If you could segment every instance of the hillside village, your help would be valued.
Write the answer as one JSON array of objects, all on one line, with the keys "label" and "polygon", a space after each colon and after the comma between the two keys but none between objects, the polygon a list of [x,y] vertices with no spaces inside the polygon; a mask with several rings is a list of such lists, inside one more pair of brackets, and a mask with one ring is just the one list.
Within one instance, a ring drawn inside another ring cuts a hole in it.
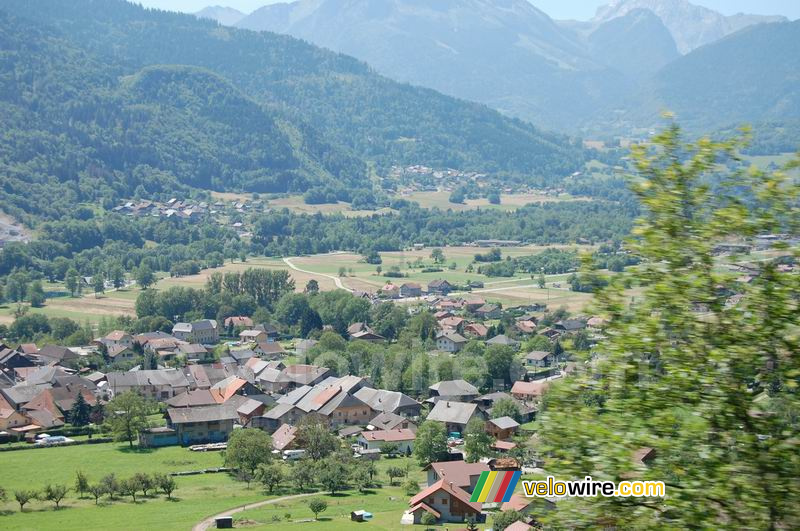
[{"label": "hillside village", "polygon": [[[328,345],[344,338],[329,329],[315,338],[289,337],[276,324],[255,322],[249,316],[230,316],[223,322],[209,319],[174,323],[170,333],[159,331],[136,333],[114,330],[82,347],[24,344],[0,349],[0,435],[8,445],[27,444],[31,447],[81,444],[68,436],[78,434],[108,435],[102,418],[112,413],[103,407],[116,397],[131,393],[147,398],[155,415],[134,437],[141,448],[173,446],[224,449],[226,441],[238,430],[254,429],[269,433],[275,453],[290,461],[303,458],[305,450],[298,440],[298,431],[306,422],[318,423],[334,434],[356,459],[371,460],[413,455],[417,431],[425,422],[440,425],[447,437],[445,460],[428,464],[428,484],[410,499],[404,523],[430,522],[431,514],[439,523],[486,520],[481,505],[468,502],[481,470],[534,470],[538,461],[531,444],[532,426],[543,394],[552,383],[577,366],[562,345],[598,340],[605,321],[598,317],[571,317],[557,311],[558,322],[542,306],[503,309],[476,296],[448,296],[451,286],[445,281],[433,281],[423,290],[418,284],[404,284],[397,288],[397,296],[421,297],[421,303],[405,311],[430,315],[435,325],[430,341],[429,357],[451,357],[474,344],[505,354],[508,377],[476,385],[462,378],[432,382],[422,388],[380,389],[372,385],[369,375],[340,373],[338,368],[311,364]],[[367,321],[349,324],[345,336],[349,343],[389,344]],[[470,455],[465,440],[477,422],[487,442],[479,455]],[[77,401],[83,402],[91,413],[89,425],[79,426],[73,417]],[[372,305],[383,304],[378,297],[355,293],[352,298],[367,298]],[[526,350],[534,336],[540,350]],[[102,372],[96,368],[98,357],[109,370]],[[463,468],[465,458],[474,465]]]}]

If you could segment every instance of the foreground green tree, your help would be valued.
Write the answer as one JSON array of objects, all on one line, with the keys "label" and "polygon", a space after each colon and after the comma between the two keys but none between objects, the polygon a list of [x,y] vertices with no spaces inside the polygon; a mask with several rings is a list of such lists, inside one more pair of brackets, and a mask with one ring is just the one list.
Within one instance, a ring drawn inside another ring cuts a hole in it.
[{"label": "foreground green tree", "polygon": [[[735,158],[742,141],[714,143],[706,138],[685,146],[675,126],[654,138],[654,146],[636,148],[634,157],[640,177],[632,185],[644,209],[629,249],[643,263],[618,276],[598,296],[600,312],[611,319],[591,371],[582,371],[548,393],[541,418],[540,445],[548,471],[565,479],[591,477],[618,481],[623,478],[660,479],[666,483],[666,498],[585,498],[559,502],[558,510],[545,517],[547,524],[559,527],[787,529],[800,527],[800,465],[797,386],[800,373],[800,348],[797,335],[800,276],[782,271],[775,260],[758,261],[752,283],[737,282],[738,274],[720,266],[714,255],[718,243],[744,241],[761,233],[798,235],[798,187],[788,171],[800,167],[800,161],[791,162],[783,171],[767,173],[757,170],[720,176],[725,159]],[[656,457],[645,466],[633,460],[634,451],[644,448],[654,448]],[[627,283],[642,290],[633,303],[623,289]],[[797,260],[797,249],[782,249]]]},{"label": "foreground green tree", "polygon": [[133,448],[133,441],[137,439],[140,431],[147,427],[147,416],[149,409],[146,399],[134,391],[128,391],[115,397],[107,404],[105,421],[110,427],[115,439],[129,442],[129,447]]},{"label": "foreground green tree", "polygon": [[250,479],[254,478],[256,470],[260,465],[268,463],[272,456],[272,444],[270,436],[261,430],[245,428],[233,432],[228,441],[224,456],[225,466],[238,469],[246,473]]},{"label": "foreground green tree", "polygon": [[340,442],[337,436],[333,434],[327,426],[316,418],[312,416],[308,416],[300,421],[298,425],[297,438],[298,447],[306,449],[306,456],[312,460],[315,461],[325,458],[340,448]]},{"label": "foreground green tree", "polygon": [[419,428],[416,437],[413,453],[420,466],[425,466],[433,462],[439,461],[446,457],[447,453],[447,435],[445,427],[442,423],[431,421],[424,421]]},{"label": "foreground green tree", "polygon": [[465,440],[465,449],[466,455],[465,460],[470,463],[474,463],[484,457],[490,457],[491,450],[492,438],[486,431],[486,426],[484,421],[479,418],[473,418],[468,423],[466,427],[464,436]]}]

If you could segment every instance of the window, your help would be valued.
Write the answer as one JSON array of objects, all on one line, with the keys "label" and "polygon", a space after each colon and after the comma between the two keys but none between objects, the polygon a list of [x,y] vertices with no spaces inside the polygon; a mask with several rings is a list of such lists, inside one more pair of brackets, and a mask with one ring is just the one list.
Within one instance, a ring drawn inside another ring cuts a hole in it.
[{"label": "window", "polygon": [[442,498],[441,500],[441,504],[444,505],[448,505],[448,498]]}]

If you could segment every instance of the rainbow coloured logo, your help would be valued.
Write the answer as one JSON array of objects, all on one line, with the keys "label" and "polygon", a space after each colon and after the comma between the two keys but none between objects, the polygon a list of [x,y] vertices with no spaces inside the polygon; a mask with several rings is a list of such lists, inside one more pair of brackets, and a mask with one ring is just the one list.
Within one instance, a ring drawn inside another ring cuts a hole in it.
[{"label": "rainbow coloured logo", "polygon": [[493,471],[489,472],[482,472],[469,502],[490,503],[504,503],[509,501],[520,478],[520,471],[508,471],[502,472]]}]

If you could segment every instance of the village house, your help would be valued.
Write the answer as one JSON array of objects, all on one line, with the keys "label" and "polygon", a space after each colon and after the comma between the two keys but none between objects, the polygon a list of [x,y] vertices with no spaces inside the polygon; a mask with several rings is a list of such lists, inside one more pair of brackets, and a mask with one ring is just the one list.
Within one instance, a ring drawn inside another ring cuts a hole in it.
[{"label": "village house", "polygon": [[204,361],[208,360],[211,354],[207,348],[200,344],[196,343],[180,343],[177,347],[175,355],[184,357],[187,360]]},{"label": "village house", "polygon": [[396,285],[390,282],[381,287],[380,292],[381,296],[392,299],[400,297],[400,288]]},{"label": "village house", "polygon": [[225,318],[223,325],[226,329],[247,328],[253,327],[253,322],[250,317],[242,316],[233,316]]},{"label": "village house", "polygon": [[368,429],[381,430],[407,429],[416,433],[417,429],[417,425],[407,418],[394,413],[384,412],[371,419],[367,426]]},{"label": "village house", "polygon": [[108,347],[107,352],[110,359],[114,362],[132,361],[136,358],[136,354],[132,348],[121,344],[116,344]]},{"label": "village house", "polygon": [[422,289],[421,285],[417,283],[408,282],[400,285],[400,296],[404,298],[421,297],[422,295]]},{"label": "village house", "polygon": [[128,348],[132,348],[133,346],[134,340],[132,335],[126,332],[118,330],[116,329],[97,341],[103,344],[110,350],[113,347],[117,347],[122,346]]},{"label": "village house", "polygon": [[204,319],[190,323],[177,323],[173,326],[172,335],[176,338],[185,341],[210,345],[218,343],[219,340],[218,327],[216,320]]},{"label": "village house", "polygon": [[366,431],[362,431],[359,435],[357,439],[359,446],[365,450],[379,450],[384,443],[392,443],[397,446],[396,453],[401,454],[410,455],[413,451],[415,437],[415,432],[409,429],[404,429],[399,429]]},{"label": "village house", "polygon": [[288,424],[282,424],[271,436],[272,446],[277,451],[282,452],[285,450],[294,449],[296,446],[296,439],[298,428]]},{"label": "village house", "polygon": [[434,280],[428,283],[428,293],[431,294],[443,295],[445,296],[449,294],[453,290],[453,286],[446,280],[438,279],[439,280]]},{"label": "village house", "polygon": [[486,337],[488,333],[488,328],[481,323],[470,323],[465,326],[463,330],[464,334],[471,338],[482,339]]},{"label": "village house", "polygon": [[449,433],[456,433],[463,434],[468,423],[471,419],[482,415],[475,403],[467,403],[448,400],[439,400],[427,416],[426,420],[437,421],[445,424],[446,431]]},{"label": "village house", "polygon": [[450,316],[439,320],[439,325],[443,330],[448,331],[454,331],[460,333],[463,331],[464,326],[466,322],[463,318],[454,316]]},{"label": "village house", "polygon": [[376,389],[364,386],[355,391],[354,396],[368,405],[373,410],[378,412],[395,414],[403,417],[410,418],[419,417],[421,410],[421,404],[407,395],[401,392]]},{"label": "village house", "polygon": [[486,304],[473,311],[477,317],[485,320],[494,319],[499,319],[502,315],[502,310],[498,305],[494,304]]},{"label": "village house", "polygon": [[346,376],[341,378],[331,377],[311,387],[304,393],[305,388],[296,390],[296,392],[279,399],[279,403],[290,403],[305,413],[314,413],[325,419],[333,429],[341,425],[365,425],[375,414],[371,407],[356,397],[354,393],[364,385],[364,379],[354,376]]},{"label": "village house", "polygon": [[167,427],[175,430],[179,444],[184,445],[226,441],[233,430],[235,425],[239,420],[239,415],[237,411],[239,404],[234,401],[230,401],[222,404],[183,408],[168,408],[167,413]]},{"label": "village house", "polygon": [[479,396],[479,392],[476,387],[462,379],[457,380],[449,380],[438,382],[429,387],[429,393],[432,398],[439,399],[447,399],[464,401],[465,402],[470,401]]},{"label": "village house", "polygon": [[549,383],[545,381],[534,381],[532,382],[518,381],[513,384],[511,391],[511,395],[519,400],[530,402],[537,400],[543,395],[549,385]]},{"label": "village house", "polygon": [[13,428],[21,427],[29,424],[29,419],[21,412],[16,410],[10,402],[0,393],[0,431],[7,431]]},{"label": "village house", "polygon": [[486,304],[486,300],[478,296],[471,295],[463,298],[463,300],[465,309],[469,312],[475,312],[479,308]]},{"label": "village house", "polygon": [[372,331],[365,330],[351,334],[349,340],[360,340],[374,342],[382,342],[386,341],[386,338]]},{"label": "village house", "polygon": [[553,364],[555,357],[552,353],[545,351],[532,351],[525,355],[524,360],[524,366],[528,369],[536,369],[549,367]]},{"label": "village house", "polygon": [[443,523],[473,521],[478,522],[483,522],[485,518],[481,511],[481,503],[470,503],[470,495],[459,487],[443,479],[421,491],[409,501],[409,507],[407,514],[413,516],[412,522],[419,525],[422,521],[422,516],[426,513],[433,515],[437,522]]},{"label": "village house", "polygon": [[239,335],[240,341],[243,343],[259,343],[267,341],[267,335],[265,331],[259,330],[248,329],[240,332]]},{"label": "village house", "polygon": [[122,372],[109,372],[106,376],[109,391],[115,396],[130,391],[134,391],[147,398],[157,401],[163,401],[190,389],[190,383],[183,372],[177,369],[165,369],[161,370],[145,370]]},{"label": "village house", "polygon": [[272,341],[268,342],[259,342],[253,350],[257,354],[264,359],[269,360],[276,360],[286,357],[287,353],[283,348],[280,343]]},{"label": "village house", "polygon": [[521,344],[520,341],[511,338],[505,335],[498,335],[486,341],[486,345],[490,346],[492,345],[507,346],[515,350],[519,350]]},{"label": "village house", "polygon": [[422,469],[427,473],[427,486],[431,486],[440,480],[444,480],[455,485],[471,494],[476,486],[482,472],[491,470],[488,465],[480,462],[470,463],[462,461],[446,461],[431,463]]},{"label": "village house", "polygon": [[79,359],[79,355],[75,352],[63,346],[51,345],[47,345],[41,348],[35,355],[33,355],[40,365],[61,365],[65,363],[74,362]]},{"label": "village house", "polygon": [[436,343],[437,349],[445,352],[454,353],[458,352],[467,344],[468,340],[455,331],[446,330],[438,333],[436,337]]},{"label": "village house", "polygon": [[556,323],[553,327],[556,330],[569,333],[572,332],[576,332],[585,329],[587,325],[587,321],[582,319],[566,319]]},{"label": "village house", "polygon": [[520,424],[512,418],[507,416],[491,419],[486,423],[486,430],[489,435],[499,440],[504,440],[509,439],[514,436],[519,428]]}]

